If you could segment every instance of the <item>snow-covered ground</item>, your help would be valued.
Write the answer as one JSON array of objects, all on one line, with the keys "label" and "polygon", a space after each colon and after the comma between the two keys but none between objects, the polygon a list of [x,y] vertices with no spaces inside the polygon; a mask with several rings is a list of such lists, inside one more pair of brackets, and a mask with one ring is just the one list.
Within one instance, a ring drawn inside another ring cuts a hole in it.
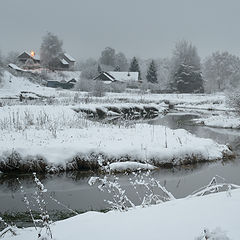
[{"label": "snow-covered ground", "polygon": [[[240,212],[240,190],[231,190],[231,194],[224,192],[214,194],[200,197],[188,198],[174,200],[157,205],[145,208],[138,207],[134,209],[124,212],[111,211],[107,213],[89,212],[64,220],[55,223],[50,226],[53,234],[53,239],[58,240],[64,240],[69,239],[73,240],[84,239],[104,240],[113,239],[117,240],[130,239],[146,240],[144,239],[157,240],[161,239],[174,240],[180,239],[189,240],[203,240],[207,239],[218,240],[240,240],[239,220]],[[33,228],[17,229],[17,236],[10,236],[9,232],[6,239],[19,240],[28,240],[37,239],[38,232]],[[204,238],[204,230],[206,230],[208,238]]]},{"label": "snow-covered ground", "polygon": [[21,92],[22,91],[26,91],[33,92],[40,95],[45,96],[54,96],[55,94],[55,89],[45,87],[41,86],[38,84],[30,82],[27,78],[23,77],[17,77],[13,75],[7,71],[4,72],[2,87],[1,85],[0,90],[0,99],[3,98],[14,98],[18,97]]},{"label": "snow-covered ground", "polygon": [[224,128],[240,128],[240,116],[232,115],[234,114],[229,115],[229,114],[227,115],[222,113],[222,114],[208,117],[206,118],[200,118],[195,120],[196,123],[198,124],[202,124],[206,126]]},{"label": "snow-covered ground", "polygon": [[68,164],[68,169],[72,169],[68,163],[72,162],[75,156],[90,161],[97,160],[91,154],[99,155],[100,154],[105,161],[115,162],[120,161],[139,161],[143,163],[147,162],[156,166],[161,166],[166,164],[177,165],[191,162],[216,160],[232,154],[227,146],[218,144],[212,140],[208,139],[199,138],[182,129],[172,130],[162,126],[153,126],[146,124],[137,124],[130,127],[109,125],[105,125],[95,122],[88,121],[69,107],[59,106],[21,106],[7,106],[0,108],[0,165],[8,164],[9,158],[13,152],[20,154],[17,165],[37,161],[42,158],[49,166],[56,167],[61,166],[64,170]]}]

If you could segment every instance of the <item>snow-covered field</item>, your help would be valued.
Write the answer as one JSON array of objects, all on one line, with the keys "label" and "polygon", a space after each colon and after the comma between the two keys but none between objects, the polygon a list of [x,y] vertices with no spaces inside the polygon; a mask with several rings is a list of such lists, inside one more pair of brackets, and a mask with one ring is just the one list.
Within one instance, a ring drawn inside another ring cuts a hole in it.
[{"label": "snow-covered field", "polygon": [[[0,97],[17,95],[22,91],[31,91],[46,96],[54,96],[57,104],[49,105],[40,101],[36,105],[32,105],[31,101],[19,102],[12,106],[5,105],[0,108],[0,161],[2,170],[14,170],[23,166],[30,164],[29,171],[37,169],[32,166],[41,161],[45,169],[52,170],[57,168],[63,170],[80,169],[76,159],[91,162],[98,162],[99,158],[103,158],[103,162],[131,161],[132,162],[149,163],[156,166],[170,166],[201,161],[210,161],[232,156],[232,152],[226,146],[218,144],[212,140],[199,138],[182,129],[174,130],[161,126],[152,126],[145,124],[136,124],[131,127],[117,126],[88,121],[82,114],[72,111],[80,108],[95,111],[99,109],[106,110],[106,115],[114,115],[109,107],[115,107],[119,109],[137,107],[142,111],[148,106],[163,111],[169,102],[179,107],[195,107],[205,109],[215,107],[215,109],[227,108],[224,95],[163,94],[109,93],[103,98],[92,98],[90,103],[82,101],[86,94],[79,92],[76,98],[76,91],[62,91],[37,85],[22,77],[16,77],[5,71],[4,76],[4,84],[0,91]],[[114,165],[114,170],[126,169],[126,165]],[[131,169],[138,164],[132,163],[127,167]],[[69,103],[63,105],[64,100]]]},{"label": "snow-covered field", "polygon": [[223,114],[217,114],[219,115],[212,116],[205,118],[196,119],[195,122],[198,124],[202,124],[206,126],[224,128],[236,128],[236,129],[240,128],[240,117],[232,114],[230,116],[228,113],[228,115],[221,113]]},{"label": "snow-covered field", "polygon": [[[42,159],[47,165],[46,167],[51,169],[56,167],[69,170],[82,167],[76,166],[74,158],[77,156],[81,159],[89,162],[96,161],[96,156],[100,155],[97,159],[102,156],[104,162],[130,161],[147,162],[156,166],[162,166],[167,165],[171,166],[187,163],[194,163],[200,161],[209,161],[221,159],[233,155],[227,146],[218,144],[212,140],[208,139],[199,138],[182,129],[172,130],[162,126],[153,126],[146,124],[136,124],[130,127],[109,125],[105,125],[87,120],[73,110],[69,107],[59,106],[5,106],[0,109],[0,162],[1,170],[15,170],[21,166]],[[17,161],[13,164],[9,164],[13,159]]]},{"label": "snow-covered field", "polygon": [[[161,239],[174,240],[180,239],[189,240],[203,240],[207,239],[226,240],[240,240],[239,220],[240,212],[240,190],[231,190],[231,194],[224,192],[214,194],[200,197],[188,198],[174,200],[157,205],[145,208],[138,207],[134,209],[124,212],[111,211],[107,213],[89,212],[61,221],[55,223],[50,226],[53,234],[53,239],[58,240],[64,240],[68,239],[75,240],[81,239],[96,240],[113,240],[131,239],[146,240],[144,239],[157,240]],[[10,233],[7,233],[6,239],[19,240],[30,240],[37,239],[38,232],[33,228],[17,229],[17,236],[10,236]],[[208,233],[204,235],[204,230]]]}]

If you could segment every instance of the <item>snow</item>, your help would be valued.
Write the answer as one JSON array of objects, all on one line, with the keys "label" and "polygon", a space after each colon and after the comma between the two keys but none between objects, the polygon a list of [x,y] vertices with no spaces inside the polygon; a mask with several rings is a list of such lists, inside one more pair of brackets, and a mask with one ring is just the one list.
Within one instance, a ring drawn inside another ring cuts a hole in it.
[{"label": "snow", "polygon": [[220,115],[212,116],[205,118],[196,119],[195,122],[199,124],[203,124],[203,125],[212,127],[227,128],[240,128],[240,117],[238,116],[230,115],[226,115],[222,114]]},{"label": "snow", "polygon": [[108,73],[112,76],[113,76],[115,80],[122,82],[125,82],[138,81],[138,77],[139,73],[137,72],[123,72],[109,71]]},{"label": "snow", "polygon": [[9,66],[9,67],[13,69],[19,71],[23,72],[27,71],[23,69],[12,63],[11,63],[7,65]]},{"label": "snow", "polygon": [[26,91],[33,92],[40,95],[47,96],[51,96],[55,95],[55,91],[50,88],[44,87],[34,83],[30,82],[27,78],[23,77],[17,77],[13,75],[7,71],[5,71],[4,74],[3,81],[4,79],[3,85],[0,89],[0,98],[7,98],[18,97],[21,92],[22,91]]},{"label": "snow", "polygon": [[173,165],[178,165],[183,164],[185,160],[190,160],[194,162],[203,160],[208,161],[222,159],[225,153],[231,155],[232,153],[227,146],[218,144],[212,140],[208,139],[199,138],[182,129],[174,130],[161,126],[153,126],[146,124],[136,124],[130,127],[109,125],[105,125],[95,122],[91,122],[85,119],[79,114],[73,111],[70,106],[5,106],[0,109],[0,151],[1,161],[6,161],[7,157],[14,151],[18,152],[24,161],[30,158],[36,160],[39,156],[44,159],[51,166],[61,166],[65,168],[67,163],[71,161],[76,155],[88,157],[93,153],[102,155],[107,159],[111,159],[116,162],[120,160],[127,161],[138,161],[143,163],[147,162],[154,165],[159,166],[169,163]]},{"label": "snow", "polygon": [[[185,239],[183,240],[204,239],[204,229],[209,237],[209,239],[224,240],[228,239],[235,240],[240,239],[239,219],[240,213],[240,189],[232,190],[230,197],[226,192],[217,193],[200,197],[178,199],[145,208],[138,207],[126,212],[111,211],[106,213],[93,212],[89,212],[75,216],[65,220],[59,221],[51,225],[51,229],[55,240],[66,240],[64,239],[78,240],[80,235],[82,239],[95,240],[105,240],[112,239],[116,240],[129,239],[135,239],[142,240],[149,239],[154,240],[165,239],[170,240]],[[37,231],[33,228],[17,229],[17,235],[7,238],[13,240],[31,240],[37,238]]]},{"label": "snow", "polygon": [[69,59],[70,61],[75,62],[75,59],[73,57],[66,53],[64,53],[65,57]]},{"label": "snow", "polygon": [[62,59],[60,60],[62,64],[66,65],[70,64],[64,59]]},{"label": "snow", "polygon": [[109,166],[108,166],[111,171],[121,172],[128,171],[134,171],[142,169],[143,170],[152,170],[157,168],[150,164],[146,164],[135,162],[125,161],[127,162],[118,162],[109,164]]}]

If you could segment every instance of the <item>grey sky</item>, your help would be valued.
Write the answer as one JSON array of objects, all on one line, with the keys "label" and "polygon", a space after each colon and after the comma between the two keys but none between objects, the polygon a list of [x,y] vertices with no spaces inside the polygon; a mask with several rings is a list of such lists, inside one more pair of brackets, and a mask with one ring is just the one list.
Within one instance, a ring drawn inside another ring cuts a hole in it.
[{"label": "grey sky", "polygon": [[193,44],[197,46],[200,56],[204,57],[216,50],[227,50],[236,55],[240,55],[240,33],[239,29],[240,17],[240,0],[0,0],[0,50],[5,54],[12,50],[20,51],[33,49],[38,51],[41,43],[42,37],[47,31],[55,33],[64,43],[64,49],[77,59],[81,58],[85,59],[89,57],[98,57],[100,53],[107,45],[125,53],[129,57],[136,56],[144,58],[148,58],[167,57],[171,55],[175,42],[182,39],[190,40]]}]

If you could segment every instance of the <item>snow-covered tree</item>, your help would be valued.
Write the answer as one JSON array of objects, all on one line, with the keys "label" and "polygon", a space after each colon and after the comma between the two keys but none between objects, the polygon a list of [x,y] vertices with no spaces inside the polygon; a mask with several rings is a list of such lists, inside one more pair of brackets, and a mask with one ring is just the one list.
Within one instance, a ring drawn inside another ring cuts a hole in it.
[{"label": "snow-covered tree", "polygon": [[5,59],[6,66],[7,65],[10,63],[14,63],[15,65],[18,61],[18,59],[19,53],[14,51],[12,51],[8,53]]},{"label": "snow-covered tree", "polygon": [[43,37],[43,40],[40,49],[40,56],[41,64],[46,67],[54,67],[54,60],[63,52],[62,48],[63,42],[55,35],[49,32]]},{"label": "snow-covered tree", "polygon": [[134,56],[130,64],[129,71],[132,72],[139,72],[139,79],[141,79],[141,74],[140,69],[137,58],[135,57]]},{"label": "snow-covered tree", "polygon": [[114,68],[115,62],[115,49],[114,49],[110,47],[106,47],[101,53],[101,57],[100,57],[99,61],[101,64],[109,66],[113,66]]},{"label": "snow-covered tree", "polygon": [[81,71],[81,79],[92,79],[98,75],[99,74],[98,69],[99,71],[98,66],[99,66],[97,61],[93,59],[87,59],[86,61],[79,63],[79,68]]},{"label": "snow-covered tree", "polygon": [[115,57],[115,65],[114,65],[116,69],[118,67],[119,70],[117,71],[127,71],[128,69],[128,62],[126,56],[121,52],[120,52],[116,54]]},{"label": "snow-covered tree", "polygon": [[199,92],[203,92],[203,81],[201,71],[200,58],[198,55],[196,47],[184,40],[177,43],[173,52],[172,62],[171,67],[171,84],[174,89],[180,92],[186,93]]},{"label": "snow-covered tree", "polygon": [[237,56],[230,54],[227,52],[222,52],[216,51],[218,52],[215,52],[204,61],[203,66],[203,74],[205,82],[205,86],[208,92],[221,91],[222,91],[228,88],[240,86],[240,60]]},{"label": "snow-covered tree", "polygon": [[157,71],[156,65],[154,61],[155,60],[152,60],[149,66],[146,77],[147,81],[151,83],[156,83],[158,82]]}]

